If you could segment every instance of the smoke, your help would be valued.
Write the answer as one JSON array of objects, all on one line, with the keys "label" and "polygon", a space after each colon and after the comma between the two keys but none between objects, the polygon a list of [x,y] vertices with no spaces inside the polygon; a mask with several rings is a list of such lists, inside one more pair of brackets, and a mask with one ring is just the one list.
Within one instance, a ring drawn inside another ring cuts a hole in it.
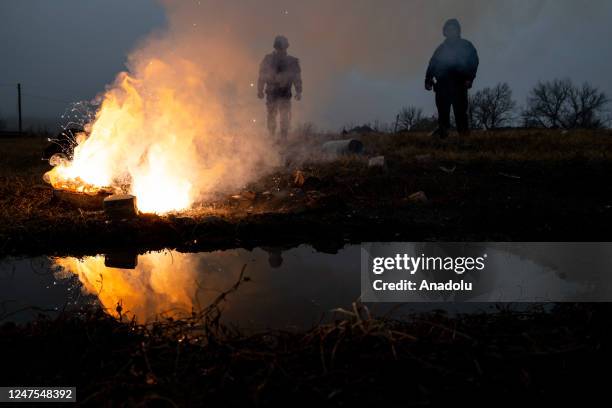
[{"label": "smoke", "polygon": [[[582,55],[585,47],[571,32],[584,31],[585,21],[593,22],[610,15],[610,4],[604,0],[596,0],[586,4],[569,0],[506,0],[502,1],[478,0],[387,0],[380,2],[365,0],[277,0],[183,1],[163,0],[169,23],[167,44],[196,57],[198,62],[231,73],[236,81],[236,96],[242,96],[242,103],[257,104],[248,84],[256,80],[258,62],[271,48],[273,37],[278,34],[287,35],[291,44],[289,52],[301,60],[304,83],[304,101],[294,104],[294,123],[311,121],[323,126],[340,126],[347,121],[366,121],[383,115],[390,105],[397,109],[408,101],[420,101],[433,99],[422,89],[423,76],[428,60],[436,46],[442,41],[442,24],[449,18],[457,18],[462,22],[464,35],[475,43],[480,52],[486,80],[512,81],[518,74],[528,78],[534,66],[529,61],[537,59],[539,68],[550,70],[557,66],[556,59],[566,55]],[[505,67],[511,63],[523,68],[504,77]],[[548,55],[545,61],[540,57],[546,49],[556,49],[559,55]],[[251,109],[256,118],[263,118],[263,105]],[[534,73],[533,84],[538,79]]]},{"label": "smoke", "polygon": [[[142,210],[160,212],[184,208],[215,193],[235,190],[269,172],[280,163],[280,156],[265,131],[265,104],[256,98],[257,66],[265,54],[271,51],[273,38],[278,34],[288,36],[290,43],[289,53],[301,59],[304,86],[303,101],[293,101],[293,123],[313,122],[324,127],[352,120],[365,121],[417,98],[431,98],[422,88],[425,67],[432,52],[442,39],[441,27],[446,19],[453,17],[461,20],[464,35],[480,49],[483,78],[506,80],[490,70],[501,63],[518,65],[513,75],[523,75],[533,64],[521,60],[521,56],[536,59],[548,43],[530,46],[528,39],[558,34],[560,44],[589,18],[611,7],[602,1],[589,2],[589,6],[566,0],[507,1],[389,0],[375,3],[368,0],[240,0],[196,0],[182,1],[160,0],[167,13],[167,26],[142,42],[128,58],[128,73],[121,74],[105,94],[103,105],[91,129],[91,137],[76,149],[74,162],[69,166],[58,166],[54,172],[60,178],[78,178],[93,185],[124,184],[127,178]],[[556,66],[553,55],[539,67]],[[559,53],[569,51],[555,45]]]},{"label": "smoke", "polygon": [[[360,101],[354,97],[373,82],[386,81],[396,83],[404,78],[411,78],[424,69],[433,47],[441,41],[441,26],[448,17],[459,17],[469,30],[477,28],[483,16],[494,8],[491,1],[458,2],[449,0],[417,1],[388,0],[376,5],[367,0],[261,1],[215,1],[207,0],[183,2],[164,0],[169,26],[166,34],[150,43],[145,49],[158,51],[162,49],[192,61],[206,72],[222,75],[214,79],[228,83],[227,96],[240,99],[226,100],[231,104],[240,104],[241,109],[248,106],[253,118],[263,118],[263,106],[255,98],[255,92],[249,85],[256,82],[258,64],[266,53],[270,52],[274,35],[281,34],[287,36],[291,44],[289,52],[301,60],[304,83],[304,101],[294,104],[294,122],[314,121],[324,126],[338,123],[337,112],[342,112],[345,104],[349,109],[365,112],[377,104],[371,97]],[[532,10],[535,6],[530,3],[525,9]]]}]

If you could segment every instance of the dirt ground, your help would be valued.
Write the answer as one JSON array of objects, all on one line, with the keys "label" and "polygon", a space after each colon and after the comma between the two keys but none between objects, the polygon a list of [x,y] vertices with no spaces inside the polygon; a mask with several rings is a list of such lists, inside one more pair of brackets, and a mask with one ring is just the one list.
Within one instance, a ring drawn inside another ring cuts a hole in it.
[{"label": "dirt ground", "polygon": [[[101,211],[84,211],[53,198],[52,189],[42,181],[42,175],[50,166],[41,159],[41,152],[47,142],[42,136],[0,140],[0,254],[87,254],[129,248],[142,251],[167,247],[188,250],[242,246],[312,244],[319,249],[333,251],[348,242],[445,240],[452,241],[606,241],[612,222],[612,184],[608,182],[612,169],[612,133],[608,131],[577,131],[507,130],[494,132],[475,132],[469,137],[452,136],[443,142],[421,133],[357,135],[365,147],[365,155],[296,164],[291,163],[243,190],[223,195],[188,212],[163,216],[143,215],[131,220],[109,221]],[[342,137],[338,135],[310,136],[304,142],[316,149],[323,140]],[[368,157],[385,155],[385,168],[368,167]]]}]

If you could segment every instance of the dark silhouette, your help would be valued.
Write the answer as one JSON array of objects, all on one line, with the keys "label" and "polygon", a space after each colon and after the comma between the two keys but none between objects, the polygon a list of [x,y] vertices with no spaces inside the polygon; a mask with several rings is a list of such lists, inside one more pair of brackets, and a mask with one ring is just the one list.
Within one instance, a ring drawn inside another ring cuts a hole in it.
[{"label": "dark silhouette", "polygon": [[479,61],[477,52],[471,42],[461,38],[461,28],[459,22],[455,19],[450,19],[444,24],[443,33],[446,39],[436,50],[431,59],[426,73],[425,86],[427,90],[434,90],[436,94],[436,104],[438,111],[438,128],[434,133],[443,138],[447,136],[450,125],[450,110],[452,106],[456,121],[457,129],[461,134],[469,132],[468,117],[468,89],[471,88],[477,72]]},{"label": "dark silhouette", "polygon": [[507,83],[498,83],[494,88],[487,87],[475,93],[469,100],[470,125],[475,128],[496,129],[508,125],[512,122],[516,104],[512,97],[512,91]]},{"label": "dark silhouette", "polygon": [[524,126],[529,127],[556,128],[570,129],[581,128],[589,129],[605,127],[607,121],[604,117],[609,100],[606,94],[586,82],[580,87],[574,85],[570,79],[556,79],[552,81],[539,82],[530,92],[527,102],[527,106],[523,113]]},{"label": "dark silhouette", "polygon": [[280,115],[280,127],[281,141],[286,141],[290,125],[291,113],[291,107],[292,87],[295,87],[296,94],[295,96],[296,100],[301,100],[302,88],[301,71],[298,59],[287,54],[287,49],[289,45],[288,39],[283,36],[277,36],[274,41],[274,50],[271,54],[266,55],[260,65],[258,84],[258,98],[263,99],[265,90],[267,110],[267,126],[270,134],[274,139],[276,132],[276,116]]},{"label": "dark silhouette", "polygon": [[282,255],[283,251],[282,248],[274,247],[263,247],[262,249],[268,253],[268,262],[270,267],[276,269],[281,267],[283,263],[283,259]]}]

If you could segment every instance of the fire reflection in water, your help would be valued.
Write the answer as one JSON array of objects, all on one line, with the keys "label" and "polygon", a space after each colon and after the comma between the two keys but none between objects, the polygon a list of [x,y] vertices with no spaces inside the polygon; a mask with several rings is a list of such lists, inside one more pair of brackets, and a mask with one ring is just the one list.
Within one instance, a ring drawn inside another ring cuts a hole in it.
[{"label": "fire reflection in water", "polygon": [[[115,313],[118,304],[121,304],[122,314],[130,318],[134,317],[141,322],[148,321],[158,316],[167,316],[178,317],[185,316],[208,305],[221,293],[233,285],[238,278],[243,263],[239,258],[233,259],[231,253],[188,254],[172,251],[147,253],[139,256],[135,269],[124,269],[105,266],[105,257],[101,255],[81,258],[57,258],[53,261],[61,268],[58,277],[66,277],[72,274],[77,275],[85,294],[96,295],[103,307],[110,313]],[[215,273],[221,270],[219,263],[223,264],[224,273]]]},{"label": "fire reflection in water", "polygon": [[177,317],[203,310],[214,302],[220,294],[230,291],[239,280],[242,269],[246,265],[244,280],[236,291],[232,291],[220,305],[223,322],[246,329],[287,328],[298,326],[307,328],[320,321],[323,314],[340,305],[351,304],[360,294],[360,281],[355,273],[360,268],[360,246],[350,246],[334,254],[318,253],[310,246],[302,245],[295,248],[276,248],[236,249],[196,253],[182,253],[174,251],[153,252],[138,256],[138,261],[120,254],[80,258],[53,258],[60,270],[58,278],[77,275],[83,292],[99,298],[99,303],[115,316],[118,302],[122,307],[122,313],[128,318],[135,317],[138,322],[147,322],[161,315]]}]

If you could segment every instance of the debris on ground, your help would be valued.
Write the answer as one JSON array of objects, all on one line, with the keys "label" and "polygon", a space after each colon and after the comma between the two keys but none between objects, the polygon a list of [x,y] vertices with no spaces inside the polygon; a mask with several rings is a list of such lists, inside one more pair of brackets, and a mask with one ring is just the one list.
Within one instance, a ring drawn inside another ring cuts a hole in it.
[{"label": "debris on ground", "polygon": [[431,154],[420,154],[422,155],[418,155],[414,156],[414,159],[417,163],[422,164],[427,164],[431,162],[433,157],[432,156]]},{"label": "debris on ground", "polygon": [[373,157],[368,160],[368,166],[372,168],[373,167],[377,167],[381,168],[385,167],[386,163],[385,160],[385,156],[375,156],[377,157]]},{"label": "debris on ground", "polygon": [[423,204],[428,202],[428,199],[426,195],[423,191],[419,191],[412,194],[407,197],[407,201],[414,203],[416,203]]},{"label": "debris on ground", "polygon": [[345,155],[356,154],[361,154],[363,151],[363,143],[356,139],[343,139],[341,140],[333,140],[326,142],[322,145],[322,151],[327,154],[336,157]]},{"label": "debris on ground", "polygon": [[242,198],[249,201],[253,201],[256,199],[257,195],[257,193],[253,191],[247,190],[249,191],[245,191],[240,194]]},{"label": "debris on ground", "polygon": [[138,216],[136,197],[132,195],[122,194],[115,194],[105,198],[103,202],[103,206],[106,216],[113,219],[132,218]]},{"label": "debris on ground", "polygon": [[321,188],[322,184],[322,180],[318,177],[311,175],[305,175],[303,171],[298,170],[294,173],[294,177],[293,186],[300,188],[305,191],[317,190]]},{"label": "debris on ground", "polygon": [[[326,238],[342,243],[346,240],[461,240],[468,236],[473,240],[496,241],[604,240],[611,224],[610,211],[605,209],[611,202],[612,192],[606,181],[612,169],[612,162],[605,153],[611,149],[612,141],[608,131],[574,132],[566,137],[559,137],[559,131],[509,131],[473,133],[468,142],[460,139],[443,144],[422,134],[400,135],[360,135],[368,151],[383,155],[388,166],[384,172],[374,171],[363,157],[349,156],[300,164],[301,177],[296,177],[295,169],[280,168],[243,188],[249,192],[220,192],[187,211],[194,221],[184,222],[169,215],[141,214],[127,222],[111,222],[102,211],[102,197],[96,197],[97,204],[82,211],[60,195],[90,199],[90,194],[66,194],[41,182],[41,175],[49,170],[48,162],[41,161],[37,137],[0,141],[3,151],[11,152],[0,164],[0,252],[7,254],[85,253],[94,254],[102,247],[133,246],[144,249],[156,249],[167,246],[180,247],[196,239],[201,248],[209,244],[254,245],[263,241],[292,240],[315,243]],[[429,205],[407,205],[409,195],[420,190],[426,192]],[[308,191],[319,191],[326,198],[318,199]],[[456,171],[443,173],[439,166]]]},{"label": "debris on ground", "polygon": [[305,181],[305,177],[302,171],[300,170],[296,170],[296,171],[294,174],[294,179],[293,184],[297,187],[302,187]]},{"label": "debris on ground", "polygon": [[64,202],[75,208],[90,211],[98,211],[103,210],[103,203],[106,198],[112,195],[111,193],[104,191],[100,191],[96,193],[90,193],[67,190],[59,189],[54,189],[48,186],[47,190],[52,190],[53,200]]},{"label": "debris on ground", "polygon": [[506,178],[515,179],[521,179],[521,177],[516,175],[500,172],[499,175]]}]

